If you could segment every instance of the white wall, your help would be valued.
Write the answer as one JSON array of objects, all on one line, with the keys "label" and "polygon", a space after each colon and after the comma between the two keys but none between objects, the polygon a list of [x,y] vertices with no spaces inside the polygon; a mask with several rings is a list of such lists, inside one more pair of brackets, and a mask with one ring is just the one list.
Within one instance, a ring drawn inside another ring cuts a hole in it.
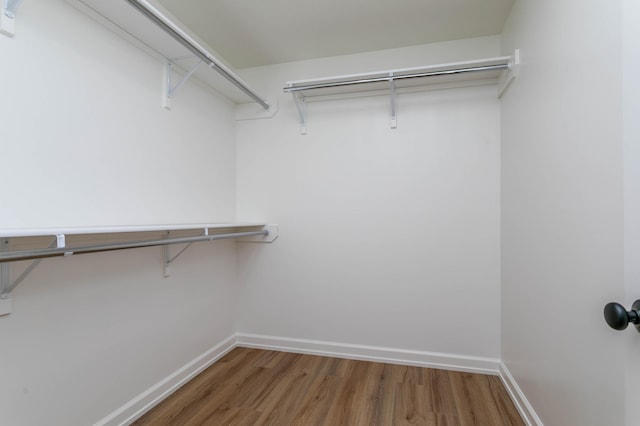
[{"label": "white wall", "polygon": [[280,110],[274,119],[238,122],[238,218],[264,217],[280,225],[280,237],[269,251],[256,246],[241,249],[242,302],[238,328],[240,332],[350,344],[380,346],[400,350],[431,351],[450,354],[497,358],[499,354],[499,109],[495,85],[406,94],[398,96],[398,129],[389,129],[389,98],[384,96],[310,103],[308,107],[308,134],[301,137],[293,100],[282,92],[285,81],[498,56],[498,37],[476,39],[242,70],[242,75],[257,88],[279,100]]},{"label": "white wall", "polygon": [[1,228],[158,224],[182,222],[233,221],[235,214],[235,136],[233,104],[221,99],[214,99],[209,92],[194,84],[188,84],[176,94],[173,110],[169,112],[160,107],[163,64],[145,54],[61,0],[41,5],[36,2],[26,2],[20,6],[15,38],[1,37],[3,86],[0,106],[4,124],[2,138],[3,157],[13,159],[4,162],[3,175],[12,178],[13,185],[4,185],[2,196],[7,202],[0,203]]},{"label": "white wall", "polygon": [[623,336],[608,328],[603,320],[602,309],[607,302],[623,300],[623,216],[621,54],[621,2],[546,1],[517,1],[503,33],[503,54],[520,47],[523,63],[520,75],[504,97],[501,110],[502,170],[502,358],[545,425],[611,425],[624,423],[624,367]]},{"label": "white wall", "polygon": [[[179,91],[170,113],[160,108],[162,64],[100,26],[63,1],[25,1],[18,10],[16,38],[0,37],[2,89],[0,93],[0,148],[4,178],[0,198],[0,228],[147,224],[233,221],[235,217],[235,147],[234,106],[190,82]],[[194,245],[174,263],[172,278],[163,279],[162,249],[155,248],[45,260],[14,293],[14,313],[0,319],[0,425],[91,425],[235,332],[236,256],[233,241]]]}]

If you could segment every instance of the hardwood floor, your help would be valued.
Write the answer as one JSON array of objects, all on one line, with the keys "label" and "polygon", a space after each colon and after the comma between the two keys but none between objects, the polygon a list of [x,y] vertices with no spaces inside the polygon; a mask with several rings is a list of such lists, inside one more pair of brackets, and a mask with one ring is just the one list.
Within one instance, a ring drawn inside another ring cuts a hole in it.
[{"label": "hardwood floor", "polygon": [[498,377],[441,370],[242,348],[236,348],[137,421],[133,425],[286,425],[346,425],[350,426],[369,425],[499,426],[524,424]]}]

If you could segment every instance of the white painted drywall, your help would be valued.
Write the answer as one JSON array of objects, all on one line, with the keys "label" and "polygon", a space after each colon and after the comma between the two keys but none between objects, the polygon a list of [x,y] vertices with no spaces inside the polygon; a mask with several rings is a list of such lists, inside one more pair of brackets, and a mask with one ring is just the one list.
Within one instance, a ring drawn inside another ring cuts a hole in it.
[{"label": "white painted drywall", "polygon": [[238,218],[265,217],[280,225],[280,237],[270,250],[255,246],[242,247],[240,272],[243,290],[238,328],[240,332],[332,342],[498,358],[499,350],[499,107],[495,85],[405,94],[398,96],[398,129],[389,129],[389,98],[385,96],[308,103],[308,134],[301,137],[294,102],[281,91],[285,81],[498,56],[498,37],[485,38],[242,70],[242,75],[261,91],[280,101],[280,109],[275,119],[238,122]]},{"label": "white painted drywall", "polygon": [[[0,201],[0,227],[123,225],[231,221],[235,219],[235,130],[233,105],[190,82],[178,92],[171,113],[160,108],[162,63],[116,36],[63,1],[26,1],[19,8],[15,38],[0,36],[0,102],[2,177]],[[233,241],[194,245],[172,265],[172,278],[163,279],[163,249],[155,248],[46,260],[13,293],[13,314],[0,318],[0,424],[17,426],[93,424],[234,333],[236,289],[236,256]]]},{"label": "white painted drywall", "polygon": [[221,99],[213,101],[209,91],[195,84],[188,84],[176,94],[171,113],[160,107],[162,88],[162,63],[150,57],[62,1],[53,1],[43,5],[21,4],[15,38],[0,37],[3,82],[0,103],[0,115],[2,119],[2,155],[12,161],[4,161],[3,175],[12,182],[3,186],[0,214],[3,228],[132,225],[182,223],[230,222],[234,220],[235,135],[233,105]]},{"label": "white painted drywall", "polygon": [[608,328],[603,319],[602,310],[607,302],[623,299],[623,178],[621,36],[621,3],[594,1],[545,1],[517,1],[504,30],[502,48],[504,53],[520,47],[523,61],[519,77],[504,96],[501,109],[502,219],[502,358],[545,425],[605,425],[624,424],[624,367],[623,336]]}]

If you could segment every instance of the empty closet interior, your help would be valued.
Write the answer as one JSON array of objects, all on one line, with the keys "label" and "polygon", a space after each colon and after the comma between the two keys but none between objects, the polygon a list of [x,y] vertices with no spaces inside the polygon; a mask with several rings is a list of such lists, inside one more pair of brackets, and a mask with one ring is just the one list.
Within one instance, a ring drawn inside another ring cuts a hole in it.
[{"label": "empty closet interior", "polygon": [[[301,3],[298,10],[285,7],[296,2],[193,2],[190,7],[173,0],[61,0],[42,2],[5,2],[0,43],[3,188],[0,203],[0,423],[16,425],[129,424],[236,346],[489,374],[499,378],[526,424],[613,424],[610,419],[624,416],[623,362],[585,373],[586,366],[611,356],[613,348],[592,343],[608,336],[598,315],[567,311],[573,296],[590,308],[622,292],[623,236],[622,194],[623,36],[622,3],[491,1],[479,9],[469,1],[463,18],[450,6],[431,6],[442,15],[421,29],[411,7],[403,2]],[[207,22],[206,17],[225,12],[225,20]],[[415,31],[423,42],[403,40]]]}]

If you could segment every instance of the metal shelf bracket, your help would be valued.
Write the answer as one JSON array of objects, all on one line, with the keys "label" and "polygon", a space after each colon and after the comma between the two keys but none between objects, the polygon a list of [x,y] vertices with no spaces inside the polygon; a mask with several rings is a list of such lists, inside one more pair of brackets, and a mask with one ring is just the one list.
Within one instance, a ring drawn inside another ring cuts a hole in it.
[{"label": "metal shelf bracket", "polygon": [[[10,285],[10,268],[9,264],[0,264],[0,298],[7,298],[9,293],[7,290]],[[8,239],[4,238],[0,241],[0,252],[6,252],[10,250],[10,243]]]},{"label": "metal shelf bracket", "polygon": [[[7,315],[12,312],[12,301],[10,293],[7,289],[10,287],[11,273],[10,264],[0,264],[0,316]],[[5,252],[10,250],[10,244],[8,239],[4,238],[0,241],[0,252]]]},{"label": "metal shelf bracket", "polygon": [[390,96],[391,114],[390,129],[397,129],[397,114],[396,105],[397,107],[396,98],[396,93],[395,82],[393,76],[393,72],[389,72],[390,92]]},{"label": "metal shelf bracket", "polygon": [[[11,267],[10,263],[0,263],[0,316],[8,314],[11,312],[11,293],[19,284],[23,282],[30,273],[38,266],[42,259],[35,259],[12,283],[11,278]],[[10,242],[8,238],[3,238],[0,242],[0,252],[6,252],[10,251]],[[59,247],[60,239],[61,236],[63,241],[65,236],[60,234],[55,237],[48,246],[48,248]]]},{"label": "metal shelf bracket", "polygon": [[300,131],[301,135],[306,135],[307,133],[306,121],[307,109],[307,103],[305,97],[301,94],[293,91],[293,96],[295,103],[300,119]]},{"label": "metal shelf bracket", "polygon": [[189,56],[176,58],[168,58],[164,69],[162,106],[166,109],[171,110],[171,100],[177,90],[181,88],[189,79],[203,62],[201,59],[190,69],[182,77],[173,87],[172,84],[172,73],[176,73],[172,65],[178,60],[197,58],[190,54]]},{"label": "metal shelf bracket", "polygon": [[[189,241],[178,253],[173,256],[171,256],[170,246],[168,245],[164,246],[164,277],[167,278],[171,276],[170,264],[174,261],[188,249],[193,243]],[[209,229],[204,227],[203,232],[203,236],[209,236]],[[164,236],[165,240],[170,238],[170,231],[167,231]]]},{"label": "metal shelf bracket", "polygon": [[516,49],[510,59],[508,65],[508,69],[502,74],[498,83],[498,97],[501,98],[507,89],[514,79],[518,76],[521,62],[520,55],[520,50]]}]

